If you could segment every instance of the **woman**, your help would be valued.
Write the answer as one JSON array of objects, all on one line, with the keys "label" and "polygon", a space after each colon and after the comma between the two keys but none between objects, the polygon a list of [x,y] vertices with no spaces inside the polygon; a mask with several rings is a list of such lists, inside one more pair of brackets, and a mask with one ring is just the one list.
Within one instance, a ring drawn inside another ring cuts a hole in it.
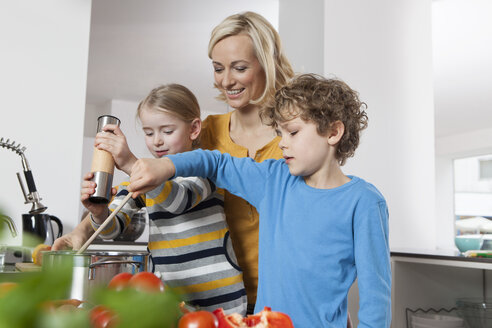
[{"label": "woman", "polygon": [[[262,123],[259,113],[264,105],[273,99],[276,90],[286,83],[294,74],[292,67],[284,54],[278,33],[268,21],[257,13],[246,12],[228,17],[212,30],[208,51],[214,68],[215,87],[222,92],[218,98],[226,102],[234,110],[225,114],[209,116],[205,119],[201,137],[202,148],[215,149],[239,157],[249,157],[258,162],[271,158],[278,159],[282,158],[282,152],[278,146],[279,139],[272,128]],[[225,191],[225,211],[235,251],[242,269],[248,298],[248,312],[252,312],[255,304],[258,275],[258,214],[255,208],[242,199]]]}]

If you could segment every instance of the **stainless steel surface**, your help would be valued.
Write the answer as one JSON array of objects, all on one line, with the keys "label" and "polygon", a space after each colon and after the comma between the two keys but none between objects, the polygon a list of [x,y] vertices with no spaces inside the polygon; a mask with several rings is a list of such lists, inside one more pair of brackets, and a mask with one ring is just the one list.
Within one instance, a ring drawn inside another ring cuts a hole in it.
[{"label": "stainless steel surface", "polygon": [[28,262],[32,262],[32,252],[33,248],[31,247],[20,246],[0,245],[0,252],[4,257],[4,265],[11,265],[17,263]]},{"label": "stainless steel surface", "polygon": [[[15,141],[10,141],[10,139],[3,140],[5,139],[2,136],[0,139],[0,147],[9,149],[17,153],[17,154],[22,156],[23,153],[26,149],[26,147],[22,147],[22,149],[20,144],[16,145],[15,146]],[[27,161],[26,164],[27,166]]]},{"label": "stainless steel surface", "polygon": [[86,301],[91,299],[91,292],[99,286],[106,286],[115,275],[122,272],[128,272],[134,274],[138,272],[147,271],[149,254],[147,251],[126,251],[122,252],[114,251],[88,251],[82,254],[78,254],[72,251],[52,251],[43,253],[43,270],[50,267],[55,268],[59,266],[66,261],[70,261],[72,265],[72,282],[70,290],[65,297]]},{"label": "stainless steel surface", "polygon": [[111,192],[112,188],[113,175],[109,173],[100,171],[98,172],[93,172],[93,177],[92,181],[96,182],[96,186],[94,194],[90,195],[90,200],[95,203],[108,203],[112,196]]},{"label": "stainless steel surface", "polygon": [[120,120],[117,118],[113,116],[109,115],[101,115],[103,116],[99,116],[98,119],[97,132],[101,132],[104,126],[108,124],[120,125]]},{"label": "stainless steel surface", "polygon": [[16,264],[6,264],[2,266],[0,266],[0,283],[3,282],[21,282],[28,277],[36,274],[36,272],[22,272],[18,270],[17,269],[15,265]]},{"label": "stainless steel surface", "polygon": [[14,222],[13,219],[7,216],[3,215],[0,214],[0,222],[2,222],[6,223],[11,233],[12,237],[16,237],[17,235],[17,230]]},{"label": "stainless steel surface", "polygon": [[[96,183],[95,193],[89,197],[89,200],[94,203],[107,203],[111,200],[111,196],[113,176],[112,172],[104,171],[92,171],[94,177],[90,180]],[[120,120],[114,116],[108,115],[98,116],[97,127],[97,133],[102,132],[104,127],[109,124],[120,126]],[[114,163],[110,166],[113,167]]]}]

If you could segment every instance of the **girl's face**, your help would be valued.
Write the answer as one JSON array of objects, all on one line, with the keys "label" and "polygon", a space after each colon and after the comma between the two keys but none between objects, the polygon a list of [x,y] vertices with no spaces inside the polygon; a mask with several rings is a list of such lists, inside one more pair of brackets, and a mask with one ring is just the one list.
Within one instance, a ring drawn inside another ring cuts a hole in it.
[{"label": "girl's face", "polygon": [[232,108],[239,109],[244,108],[251,105],[249,101],[257,99],[261,96],[265,88],[265,73],[258,60],[254,52],[253,42],[248,35],[241,34],[233,36],[230,36],[218,42],[214,47],[212,51],[212,58],[214,70],[214,76],[215,82],[226,98],[228,103]]},{"label": "girl's face", "polygon": [[192,142],[199,135],[194,133],[193,124],[184,121],[170,113],[164,112],[159,109],[154,109],[146,107],[142,108],[139,116],[145,136],[145,142],[147,147],[154,157],[159,158],[163,156],[192,150]]}]

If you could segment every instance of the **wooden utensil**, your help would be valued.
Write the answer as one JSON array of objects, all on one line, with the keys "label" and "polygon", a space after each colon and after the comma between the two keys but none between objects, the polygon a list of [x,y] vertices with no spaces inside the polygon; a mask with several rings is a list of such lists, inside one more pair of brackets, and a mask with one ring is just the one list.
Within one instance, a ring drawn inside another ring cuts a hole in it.
[{"label": "wooden utensil", "polygon": [[119,205],[105,220],[100,226],[94,233],[84,244],[77,252],[77,254],[80,254],[84,252],[92,242],[100,233],[111,221],[121,209],[128,201],[131,197],[133,193],[129,192],[122,201]]}]

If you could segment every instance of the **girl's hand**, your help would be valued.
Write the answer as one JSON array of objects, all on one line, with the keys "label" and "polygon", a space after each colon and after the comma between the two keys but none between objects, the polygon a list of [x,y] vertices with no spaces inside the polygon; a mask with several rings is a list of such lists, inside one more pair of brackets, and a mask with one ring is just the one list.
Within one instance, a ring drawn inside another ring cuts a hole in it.
[{"label": "girl's hand", "polygon": [[175,174],[175,168],[173,163],[166,157],[156,159],[140,159],[132,166],[130,178],[130,183],[127,189],[133,193],[132,199],[138,196],[156,188]]},{"label": "girl's hand", "polygon": [[99,149],[107,151],[111,153],[115,162],[115,166],[126,173],[130,175],[131,168],[137,159],[136,157],[130,150],[125,136],[121,130],[117,125],[112,124],[108,124],[103,127],[103,132],[97,133],[95,141],[95,146]]},{"label": "girl's hand", "polygon": [[[81,201],[83,205],[87,210],[93,214],[94,218],[101,218],[103,219],[107,217],[108,211],[108,204],[98,204],[92,203],[88,198],[95,193],[96,183],[90,180],[93,178],[93,173],[89,172],[89,173],[85,174],[81,186]],[[112,195],[116,195],[116,189],[112,187]]]}]

